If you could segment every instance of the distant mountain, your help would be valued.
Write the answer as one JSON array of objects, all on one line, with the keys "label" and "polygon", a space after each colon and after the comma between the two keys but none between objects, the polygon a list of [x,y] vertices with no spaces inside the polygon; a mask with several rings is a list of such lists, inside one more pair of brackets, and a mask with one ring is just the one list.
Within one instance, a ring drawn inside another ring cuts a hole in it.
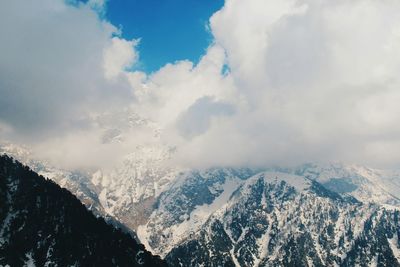
[{"label": "distant mountain", "polygon": [[392,170],[380,170],[361,166],[338,163],[332,164],[317,164],[305,164],[288,171],[291,173],[314,180],[320,183],[329,190],[336,192],[342,195],[350,195],[362,202],[366,203],[370,202],[382,205],[391,208],[400,208],[400,171]]},{"label": "distant mountain", "polygon": [[139,244],[129,235],[109,225],[101,218],[97,218],[81,204],[79,200],[67,190],[60,188],[57,184],[38,175],[27,167],[3,154],[0,158],[0,266],[133,266],[167,266],[164,261],[148,252],[143,245]]}]

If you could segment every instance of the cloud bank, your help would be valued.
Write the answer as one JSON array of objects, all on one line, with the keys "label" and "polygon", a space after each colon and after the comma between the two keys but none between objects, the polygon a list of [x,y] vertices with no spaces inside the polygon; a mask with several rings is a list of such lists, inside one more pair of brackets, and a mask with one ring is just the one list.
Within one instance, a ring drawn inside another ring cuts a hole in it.
[{"label": "cloud bank", "polygon": [[[3,2],[0,17],[0,35],[10,37],[0,43],[0,131],[9,138],[16,135],[28,140],[34,132],[39,136],[29,141],[41,151],[56,151],[61,145],[65,154],[72,154],[71,158],[82,158],[81,163],[90,157],[90,165],[100,165],[110,161],[107,156],[98,161],[96,155],[124,155],[139,144],[160,143],[177,147],[173,163],[196,167],[223,166],[255,166],[296,164],[308,161],[345,161],[383,167],[399,167],[400,155],[400,79],[400,54],[398,50],[400,43],[400,2],[388,0],[383,1],[363,0],[350,1],[278,0],[226,0],[224,7],[210,18],[210,30],[215,39],[198,64],[187,61],[172,62],[152,74],[129,70],[139,59],[138,40],[124,40],[118,36],[118,29],[105,21],[88,5],[68,6],[64,2],[50,1],[40,7],[16,1]],[[104,128],[93,118],[100,114],[122,114],[123,119],[120,126],[109,129],[116,139],[121,128],[125,132],[124,142],[104,142]],[[155,138],[153,133],[139,123],[130,126],[129,113],[144,117],[163,131]],[[48,158],[55,154],[47,153]]]},{"label": "cloud bank", "polygon": [[[104,105],[116,105],[127,102],[132,96],[128,83],[121,80],[113,83],[108,82],[107,78],[114,78],[120,74],[114,70],[134,63],[136,57],[132,49],[136,45],[136,41],[121,40],[117,37],[118,29],[99,18],[98,13],[91,9],[94,2],[99,9],[100,1],[90,1],[87,5],[68,5],[62,1],[44,0],[39,4],[33,1],[2,1],[0,11],[0,33],[3,37],[0,43],[0,118],[3,124],[7,124],[14,129],[13,136],[17,135],[25,140],[31,137],[35,140],[46,138],[53,133],[59,135],[63,130],[68,131],[74,128],[84,127],[84,113],[97,111]],[[125,59],[120,60],[121,54]]]}]

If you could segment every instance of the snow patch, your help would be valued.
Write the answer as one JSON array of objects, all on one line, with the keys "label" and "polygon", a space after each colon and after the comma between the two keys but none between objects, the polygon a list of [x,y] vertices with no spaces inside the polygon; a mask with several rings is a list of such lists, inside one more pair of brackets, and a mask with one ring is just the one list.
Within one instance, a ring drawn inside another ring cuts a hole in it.
[{"label": "snow patch", "polygon": [[27,253],[24,255],[28,258],[27,259],[24,264],[24,267],[36,267],[35,262],[32,255],[32,252],[28,253]]},{"label": "snow patch", "polygon": [[221,186],[222,192],[211,204],[206,204],[196,207],[191,213],[189,219],[185,221],[178,225],[174,225],[171,230],[173,234],[174,245],[178,243],[183,239],[192,233],[195,233],[206,221],[212,214],[223,207],[228,201],[233,192],[244,182],[237,178],[232,178],[228,177],[223,185]]},{"label": "snow patch", "polygon": [[154,250],[152,248],[148,242],[149,237],[149,233],[146,231],[147,225],[146,223],[146,225],[142,225],[138,226],[136,233],[140,242],[145,246],[146,250],[150,251],[151,253],[155,254]]},{"label": "snow patch", "polygon": [[284,181],[288,184],[294,187],[298,192],[302,192],[303,191],[311,186],[311,181],[301,176],[290,174],[279,172],[265,172],[263,173],[264,179],[264,181],[268,183],[274,183],[278,181]]},{"label": "snow patch", "polygon": [[394,234],[393,238],[389,239],[388,240],[390,247],[394,255],[399,263],[400,263],[400,249],[398,244],[399,240],[398,235],[396,234]]}]

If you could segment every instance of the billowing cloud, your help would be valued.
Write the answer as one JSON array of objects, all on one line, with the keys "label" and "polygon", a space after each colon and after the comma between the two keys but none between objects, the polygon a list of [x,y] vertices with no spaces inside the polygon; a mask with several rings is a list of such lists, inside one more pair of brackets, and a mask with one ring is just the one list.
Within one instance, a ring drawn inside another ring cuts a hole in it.
[{"label": "billowing cloud", "polygon": [[[100,19],[97,13],[87,5],[68,5],[63,1],[46,0],[41,2],[12,0],[1,2],[0,15],[0,33],[3,37],[0,46],[0,119],[3,123],[14,129],[13,136],[18,135],[25,138],[30,137],[34,140],[40,139],[52,133],[59,135],[62,129],[67,131],[75,127],[81,127],[86,113],[101,110],[106,100],[110,99],[109,105],[115,105],[132,97],[130,88],[127,82],[120,81],[116,84],[108,83],[106,78],[118,72],[118,67],[122,68],[133,62],[137,57],[134,51],[123,55],[128,59],[121,61],[116,58],[113,63],[108,59],[115,46],[133,46],[135,41],[122,40],[117,37],[111,38],[118,33],[118,29],[112,25]],[[107,66],[104,73],[103,63]]]},{"label": "billowing cloud", "polygon": [[138,55],[134,48],[138,44],[137,40],[128,41],[114,36],[111,40],[111,46],[107,47],[104,53],[104,61],[103,65],[106,78],[112,80],[118,77],[119,75],[124,73],[126,69],[134,65],[138,59]]},{"label": "billowing cloud", "polygon": [[[398,49],[400,42],[400,18],[396,15],[400,8],[400,4],[394,1],[323,1],[293,0],[275,1],[253,0],[249,1],[227,0],[224,7],[210,18],[211,30],[215,38],[214,47],[224,50],[224,64],[229,64],[229,74],[221,74],[222,67],[200,81],[203,86],[209,84],[212,79],[230,81],[219,84],[210,91],[195,98],[218,95],[218,101],[232,103],[236,99],[234,115],[214,118],[205,131],[189,140],[180,140],[179,160],[193,165],[245,165],[292,164],[307,161],[332,160],[349,161],[368,164],[397,166],[400,155],[394,151],[399,150],[400,128],[397,122],[400,118],[399,91],[400,82],[398,76],[400,64]],[[178,97],[185,89],[179,89],[176,93],[169,91],[170,100],[160,96],[155,99],[162,99],[162,108],[178,101],[181,107],[186,100]],[[201,86],[189,86],[193,96],[199,93]],[[180,88],[181,82],[176,78],[171,88]],[[175,64],[167,73],[173,73],[179,66]],[[186,106],[178,112],[184,114],[189,111]],[[192,74],[193,70],[189,68],[185,73]],[[198,79],[192,78],[187,84]],[[208,58],[211,48],[204,58]]]},{"label": "billowing cloud", "polygon": [[[114,36],[119,30],[100,18],[89,5],[67,6],[63,2],[47,1],[45,5],[26,8],[18,1],[5,2],[0,10],[0,34],[11,37],[0,43],[0,93],[0,134],[35,130],[33,125],[49,130],[63,123],[67,138],[45,138],[35,146],[43,150],[54,150],[61,145],[72,158],[78,158],[76,150],[92,151],[91,165],[96,165],[96,154],[122,155],[138,144],[161,143],[177,147],[174,163],[198,167],[221,165],[284,165],[312,161],[345,161],[382,166],[399,167],[400,155],[400,104],[400,54],[398,50],[400,43],[400,2],[365,0],[348,1],[280,0],[226,0],[224,7],[210,18],[210,28],[215,40],[197,64],[189,61],[171,62],[152,74],[129,70],[138,61],[137,40],[125,40]],[[138,114],[143,120],[131,127],[127,126],[132,120],[127,117],[118,127],[111,122],[105,127],[92,118],[104,114]],[[163,129],[156,139],[152,131],[156,128]],[[149,122],[152,130],[140,126]],[[103,157],[97,164],[102,164],[108,160]],[[104,142],[110,135],[113,142]],[[89,154],[78,161],[83,163]],[[126,133],[120,138],[121,128]]]},{"label": "billowing cloud", "polygon": [[209,128],[210,124],[212,118],[216,116],[223,116],[232,115],[234,112],[234,107],[224,103],[216,102],[211,98],[206,96],[199,99],[183,113],[180,117],[177,122],[177,127],[180,134],[181,135],[189,139],[207,132]]}]

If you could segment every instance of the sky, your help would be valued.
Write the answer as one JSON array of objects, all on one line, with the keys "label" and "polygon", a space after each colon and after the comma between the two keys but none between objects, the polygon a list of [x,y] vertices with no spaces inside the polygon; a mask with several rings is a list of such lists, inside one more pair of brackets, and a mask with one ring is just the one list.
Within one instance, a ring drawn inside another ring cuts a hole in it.
[{"label": "sky", "polygon": [[[46,158],[66,168],[101,167],[120,159],[140,146],[174,147],[173,164],[193,167],[290,165],[313,161],[339,161],[383,168],[399,168],[400,152],[400,52],[400,1],[346,0],[226,0],[222,3],[215,1],[148,1],[90,0],[86,2],[55,0],[42,0],[40,5],[33,1],[6,0],[0,2],[0,34],[4,37],[0,43],[0,140],[28,145],[38,157]],[[110,136],[120,141],[107,142]]]},{"label": "sky", "polygon": [[223,6],[223,0],[112,0],[107,2],[105,16],[112,24],[116,25],[122,29],[121,36],[126,39],[135,39],[140,38],[140,63],[135,67],[146,72],[153,72],[157,70],[167,63],[186,59],[194,62],[198,61],[212,41],[212,36],[207,27],[209,17]]}]

